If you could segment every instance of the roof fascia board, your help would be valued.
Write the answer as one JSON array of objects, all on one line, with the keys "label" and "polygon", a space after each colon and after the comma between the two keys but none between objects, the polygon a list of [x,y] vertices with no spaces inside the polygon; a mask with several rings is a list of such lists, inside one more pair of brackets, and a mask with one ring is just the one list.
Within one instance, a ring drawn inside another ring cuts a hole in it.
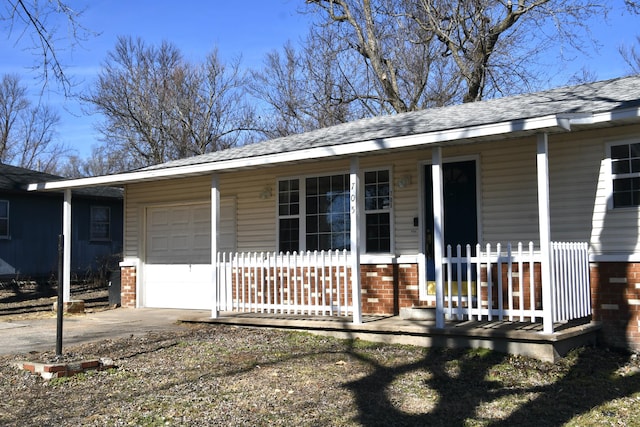
[{"label": "roof fascia board", "polygon": [[612,122],[623,120],[637,119],[640,118],[640,108],[632,108],[588,114],[566,115],[562,117],[569,117],[571,125],[593,125],[601,123]]},{"label": "roof fascia board", "polygon": [[252,157],[205,163],[144,171],[126,172],[121,174],[28,184],[28,191],[49,191],[70,188],[122,185],[128,183],[139,182],[234,169],[243,169],[281,163],[341,156],[353,155],[378,151],[424,145],[441,144],[454,141],[467,140],[483,137],[539,130],[568,129],[556,114],[541,117],[503,122],[403,136],[375,139],[352,143],[341,144]]}]

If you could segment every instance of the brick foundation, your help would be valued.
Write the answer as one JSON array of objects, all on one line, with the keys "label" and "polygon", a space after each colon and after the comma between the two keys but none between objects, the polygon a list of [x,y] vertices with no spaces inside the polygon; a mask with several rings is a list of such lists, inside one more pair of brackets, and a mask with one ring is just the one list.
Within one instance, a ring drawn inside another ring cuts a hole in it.
[{"label": "brick foundation", "polygon": [[[591,263],[591,288],[593,312],[593,320],[603,322],[602,342],[606,345],[640,351],[640,263],[612,262]],[[362,314],[398,315],[401,308],[427,305],[424,301],[419,301],[418,276],[418,264],[363,264],[361,268]],[[132,266],[121,267],[121,295],[122,307],[136,307],[136,268]],[[526,266],[522,275],[526,306],[529,273]],[[535,270],[536,281],[540,274],[538,264]],[[348,303],[352,302],[350,289],[347,294]],[[535,292],[541,292],[537,286]]]},{"label": "brick foundation", "polygon": [[121,267],[121,306],[123,307],[136,308],[136,274],[137,276],[136,268],[132,266],[128,266],[124,267]]},{"label": "brick foundation", "polygon": [[602,340],[606,345],[640,351],[640,263],[612,262],[591,263],[591,288],[593,312],[593,319],[602,322]]},{"label": "brick foundation", "polygon": [[376,314],[397,315],[401,308],[410,307],[421,304],[419,300],[418,277],[417,264],[381,264],[377,265],[361,265],[362,314]]}]

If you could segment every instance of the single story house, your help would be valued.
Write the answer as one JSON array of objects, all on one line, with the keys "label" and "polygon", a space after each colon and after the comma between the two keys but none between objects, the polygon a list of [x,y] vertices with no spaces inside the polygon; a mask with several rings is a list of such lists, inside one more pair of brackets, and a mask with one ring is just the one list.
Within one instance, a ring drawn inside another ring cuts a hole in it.
[{"label": "single story house", "polygon": [[116,185],[124,187],[125,195],[122,295],[123,306],[210,309],[213,318],[227,311],[347,316],[358,324],[364,314],[395,314],[413,307],[435,306],[437,327],[443,327],[445,319],[504,320],[510,322],[542,322],[548,334],[562,323],[591,319],[602,322],[605,339],[611,344],[640,350],[640,75],[498,99],[361,120],[301,134],[184,159],[116,175],[31,184],[30,190],[53,191]]},{"label": "single story house", "polygon": [[[42,282],[58,276],[58,236],[63,233],[63,192],[36,193],[27,191],[28,184],[35,181],[63,180],[61,177],[0,163],[0,275],[4,280],[21,279]],[[73,206],[71,228],[73,232],[72,248],[67,269],[71,277],[83,279],[88,275],[95,275],[110,263],[116,267],[121,256],[123,229],[123,192],[120,188],[98,187],[85,189],[81,188],[73,190],[75,202]]]}]

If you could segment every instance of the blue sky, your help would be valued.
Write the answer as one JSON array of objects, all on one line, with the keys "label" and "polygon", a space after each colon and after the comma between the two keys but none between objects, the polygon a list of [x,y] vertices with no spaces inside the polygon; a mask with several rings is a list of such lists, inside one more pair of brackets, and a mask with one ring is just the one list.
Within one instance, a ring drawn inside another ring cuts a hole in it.
[{"label": "blue sky", "polygon": [[[230,60],[241,55],[244,67],[260,67],[266,53],[282,47],[287,40],[297,41],[307,34],[306,18],[296,13],[296,9],[304,4],[304,0],[204,0],[200,1],[186,0],[179,2],[163,0],[106,0],[78,1],[68,0],[70,4],[86,9],[81,20],[85,27],[100,34],[91,38],[72,51],[62,53],[67,74],[81,83],[77,90],[90,85],[107,53],[114,47],[117,37],[122,35],[142,38],[148,44],[157,44],[164,40],[171,42],[179,48],[188,60],[199,62],[216,47],[223,60]],[[640,34],[640,17],[622,13],[619,9],[610,14],[608,24],[596,17],[589,25],[593,34],[603,45],[597,53],[594,49],[590,58],[578,58],[566,69],[559,72],[555,80],[558,85],[565,84],[570,75],[584,66],[596,74],[599,80],[617,77],[628,71],[617,50],[622,44],[633,45]],[[66,99],[54,92],[47,92],[44,101],[58,108],[62,121],[58,129],[58,138],[83,156],[88,155],[92,146],[99,142],[94,126],[100,117],[83,115],[79,103],[72,99]],[[13,38],[0,37],[0,73],[15,72],[22,74],[23,83],[32,85],[32,94],[37,95],[41,89],[34,72],[29,70],[35,59],[23,49],[24,44],[15,42],[15,33]],[[66,29],[61,26],[58,31],[62,34]],[[618,0],[614,4],[621,5],[623,0]]]}]

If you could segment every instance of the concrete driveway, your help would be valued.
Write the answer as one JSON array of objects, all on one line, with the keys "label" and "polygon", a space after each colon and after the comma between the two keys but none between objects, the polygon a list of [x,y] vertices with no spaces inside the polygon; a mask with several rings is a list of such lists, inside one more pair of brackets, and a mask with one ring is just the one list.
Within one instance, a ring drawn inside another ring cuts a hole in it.
[{"label": "concrete driveway", "polygon": [[[205,317],[210,316],[210,311],[200,310],[146,309],[117,308],[109,310],[83,314],[65,316],[63,322],[63,353],[66,346],[113,338],[142,335],[152,331],[164,331],[168,333],[183,327],[177,320],[198,317]],[[57,319],[53,314],[51,317],[41,319],[5,321],[0,317],[0,355],[48,351],[55,352],[56,345]]]}]

